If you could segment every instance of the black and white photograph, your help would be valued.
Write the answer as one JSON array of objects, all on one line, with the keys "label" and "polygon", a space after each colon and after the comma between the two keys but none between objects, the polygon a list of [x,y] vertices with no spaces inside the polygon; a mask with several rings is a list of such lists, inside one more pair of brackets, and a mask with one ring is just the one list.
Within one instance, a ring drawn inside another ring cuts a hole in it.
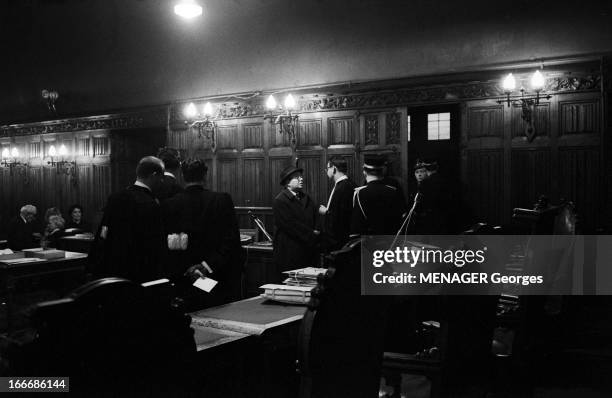
[{"label": "black and white photograph", "polygon": [[0,393],[65,393],[82,397],[399,398],[601,398],[612,396],[612,2],[604,0],[565,1],[403,0],[0,0]]}]

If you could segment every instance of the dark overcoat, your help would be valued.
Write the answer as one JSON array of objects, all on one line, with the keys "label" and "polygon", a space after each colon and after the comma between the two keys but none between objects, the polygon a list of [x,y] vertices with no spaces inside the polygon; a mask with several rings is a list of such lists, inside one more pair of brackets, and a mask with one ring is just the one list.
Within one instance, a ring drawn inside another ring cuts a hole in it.
[{"label": "dark overcoat", "polygon": [[19,215],[10,221],[7,228],[7,235],[8,247],[12,250],[17,251],[36,247],[37,245],[32,235],[34,231],[33,223],[26,223]]},{"label": "dark overcoat", "polygon": [[319,255],[318,244],[319,236],[314,233],[318,214],[318,210],[311,198],[306,194],[300,199],[287,189],[283,189],[274,199],[273,206],[275,229],[273,244],[274,248],[273,258],[277,268],[279,278],[281,278],[280,272],[298,268],[318,265]]},{"label": "dark overcoat", "polygon": [[165,239],[162,226],[161,209],[159,202],[147,188],[133,185],[124,190],[109,197],[104,213],[101,228],[107,227],[106,239],[101,236],[99,231],[94,244],[96,250],[94,274],[99,277],[114,276],[123,277],[136,282],[144,282],[162,277],[161,269],[164,250]]},{"label": "dark overcoat", "polygon": [[[168,276],[182,286],[183,292],[193,297],[201,296],[199,302],[204,306],[217,305],[240,298],[241,278],[244,259],[236,214],[231,196],[226,193],[212,192],[199,185],[192,185],[163,203],[163,211],[167,234],[186,232],[189,241],[186,251],[169,251],[165,269]],[[210,277],[218,282],[211,293],[199,294],[191,288],[190,283],[183,275],[188,268],[205,260],[213,272]]]},{"label": "dark overcoat", "polygon": [[164,202],[163,201],[173,197],[179,193],[183,191],[183,189],[175,177],[165,174],[162,179],[153,190],[155,197],[157,197],[160,202]]}]

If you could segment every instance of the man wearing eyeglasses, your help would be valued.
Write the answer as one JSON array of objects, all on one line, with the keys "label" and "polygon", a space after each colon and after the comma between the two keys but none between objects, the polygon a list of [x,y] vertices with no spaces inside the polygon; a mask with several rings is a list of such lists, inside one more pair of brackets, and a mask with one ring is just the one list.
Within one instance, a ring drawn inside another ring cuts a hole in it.
[{"label": "man wearing eyeglasses", "polygon": [[348,241],[352,209],[352,202],[354,191],[356,184],[351,180],[347,176],[348,165],[346,160],[339,157],[333,157],[329,159],[325,172],[328,178],[335,183],[326,205],[319,205],[319,214],[325,217],[325,232],[332,238],[333,242],[327,249],[331,251],[339,249]]}]

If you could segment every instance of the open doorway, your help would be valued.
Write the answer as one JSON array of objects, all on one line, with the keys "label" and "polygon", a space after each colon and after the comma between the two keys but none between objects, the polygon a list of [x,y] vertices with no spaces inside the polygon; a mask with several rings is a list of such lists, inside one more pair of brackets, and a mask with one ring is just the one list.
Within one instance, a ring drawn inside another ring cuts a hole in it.
[{"label": "open doorway", "polygon": [[408,108],[408,169],[411,176],[408,180],[408,190],[413,198],[416,191],[417,185],[414,175],[414,166],[418,159],[437,162],[439,166],[438,171],[448,190],[447,195],[458,205],[456,209],[449,210],[459,217],[454,223],[460,229],[466,226],[471,221],[465,220],[464,208],[461,195],[460,150],[460,108],[458,104]]}]

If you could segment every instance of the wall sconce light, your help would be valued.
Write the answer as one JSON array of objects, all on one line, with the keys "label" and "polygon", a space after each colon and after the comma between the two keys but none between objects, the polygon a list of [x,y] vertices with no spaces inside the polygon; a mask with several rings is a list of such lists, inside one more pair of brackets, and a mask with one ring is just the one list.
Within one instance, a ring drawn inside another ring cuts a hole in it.
[{"label": "wall sconce light", "polygon": [[[286,134],[289,138],[291,147],[295,150],[296,144],[295,127],[297,124],[299,116],[292,114],[292,110],[295,109],[296,104],[295,100],[291,94],[289,94],[285,97],[284,106],[278,106],[276,100],[271,94],[266,102],[266,106],[270,113],[270,114],[264,116],[264,119],[273,119],[274,125],[279,125],[281,134]],[[280,111],[277,115],[273,112]]]},{"label": "wall sconce light", "polygon": [[55,114],[57,113],[55,105],[55,103],[59,96],[58,92],[53,90],[48,90],[44,89],[41,93],[42,98],[47,101],[47,106],[49,110],[50,111]]},{"label": "wall sconce light", "polygon": [[509,73],[502,81],[502,89],[506,95],[506,99],[496,101],[500,104],[506,102],[509,108],[511,104],[520,105],[522,110],[521,118],[525,121],[526,125],[525,133],[529,143],[535,138],[536,134],[535,122],[533,116],[537,105],[539,104],[540,98],[549,99],[553,96],[542,93],[545,86],[545,76],[537,69],[532,75],[530,79],[531,88],[536,95],[526,95],[526,89],[521,86],[520,91],[520,95],[511,95],[516,89],[516,80],[513,74]]},{"label": "wall sconce light", "polygon": [[[61,144],[58,152],[53,144],[49,147],[48,154],[51,160],[46,163],[51,166],[56,168],[56,174],[64,174],[70,176],[72,184],[76,185],[78,181],[77,178],[77,165],[76,161],[68,161],[64,158],[69,155],[68,150],[64,144]],[[59,155],[60,159],[58,162],[55,158]]]},{"label": "wall sconce light", "polygon": [[13,170],[17,169],[22,172],[25,179],[23,183],[28,184],[27,177],[27,171],[28,163],[23,163],[18,160],[19,156],[19,150],[15,147],[9,150],[9,147],[5,147],[0,154],[1,158],[0,166],[5,168],[9,168],[11,176],[13,174]]},{"label": "wall sconce light", "polygon": [[199,114],[196,106],[194,103],[190,103],[185,107],[184,114],[187,119],[185,122],[190,128],[196,127],[198,132],[198,138],[205,138],[211,141],[211,149],[214,153],[216,149],[216,124],[212,117],[214,112],[212,104],[208,102],[204,105],[202,114]]}]

